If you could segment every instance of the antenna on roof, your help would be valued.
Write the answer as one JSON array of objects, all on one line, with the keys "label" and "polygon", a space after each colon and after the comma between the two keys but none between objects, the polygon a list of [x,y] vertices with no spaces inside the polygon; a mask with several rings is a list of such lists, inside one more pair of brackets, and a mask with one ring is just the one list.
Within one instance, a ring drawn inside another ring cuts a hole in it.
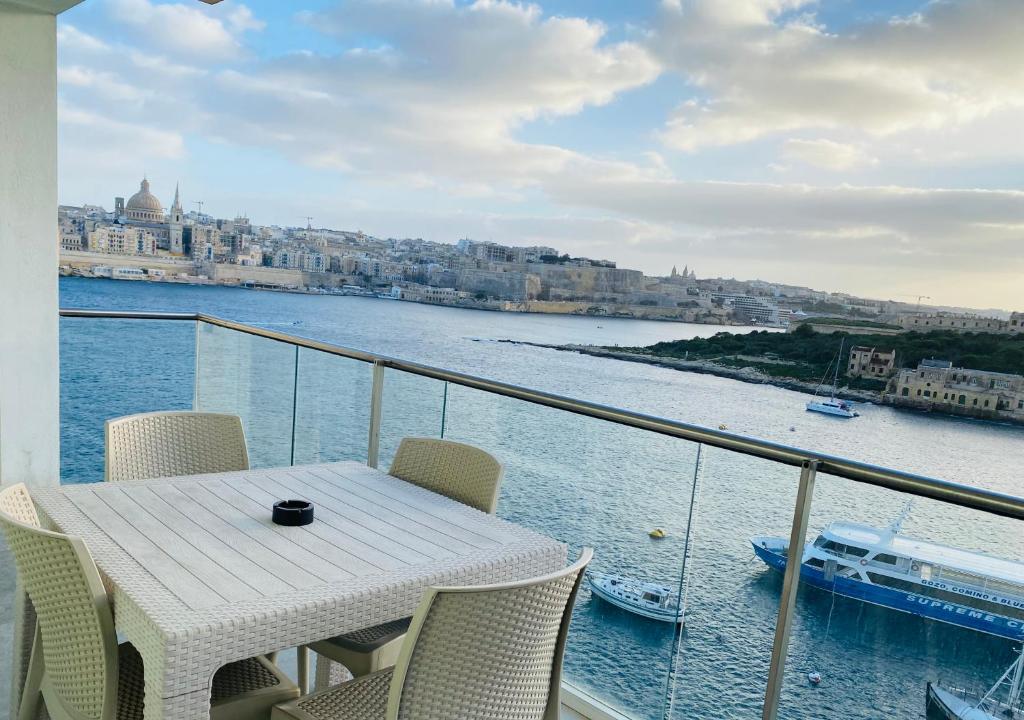
[{"label": "antenna on roof", "polygon": [[890,526],[889,529],[892,535],[898,535],[902,530],[902,526],[912,510],[914,500],[907,500],[907,502],[900,513]]}]

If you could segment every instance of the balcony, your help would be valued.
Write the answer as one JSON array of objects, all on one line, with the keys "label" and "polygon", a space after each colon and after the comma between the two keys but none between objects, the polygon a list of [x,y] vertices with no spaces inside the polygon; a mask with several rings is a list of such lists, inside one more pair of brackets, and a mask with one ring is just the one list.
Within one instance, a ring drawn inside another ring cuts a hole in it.
[{"label": "balcony", "polygon": [[[347,460],[386,468],[402,436],[440,436],[479,445],[499,456],[508,467],[497,514],[567,543],[572,555],[585,545],[596,548],[591,570],[657,582],[680,595],[685,609],[685,629],[639,617],[603,601],[585,586],[578,599],[566,658],[563,699],[566,717],[660,719],[711,717],[833,717],[850,693],[866,694],[888,717],[922,716],[927,681],[987,688],[1013,659],[1013,643],[1008,639],[873,606],[800,583],[801,573],[772,571],[756,557],[750,538],[776,535],[788,568],[798,567],[801,547],[833,521],[855,521],[886,529],[914,499],[909,523],[918,537],[1016,559],[1024,548],[1024,500],[987,491],[551,394],[202,315],[61,311],[63,482],[102,480],[102,423],[109,417],[143,411],[190,408],[233,413],[242,417],[254,469]],[[847,550],[825,549],[833,561],[850,557]],[[6,563],[2,590],[12,592]],[[666,531],[663,540],[648,536],[655,527]],[[809,673],[821,673],[820,685],[808,680]]]}]

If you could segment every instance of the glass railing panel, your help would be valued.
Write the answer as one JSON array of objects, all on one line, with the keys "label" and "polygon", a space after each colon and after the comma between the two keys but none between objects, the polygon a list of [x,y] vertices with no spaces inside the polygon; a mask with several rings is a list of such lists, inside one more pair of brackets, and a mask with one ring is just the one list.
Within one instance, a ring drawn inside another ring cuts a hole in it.
[{"label": "glass railing panel", "polygon": [[[506,469],[497,514],[567,543],[574,558],[585,545],[595,548],[590,577],[600,573],[659,584],[673,594],[679,591],[697,448],[696,444],[450,384],[445,405],[445,438],[480,446],[500,459]],[[564,680],[632,717],[652,720],[664,718],[670,664],[679,635],[673,622],[648,619],[601,599],[586,581],[579,595],[566,656]],[[663,529],[665,538],[651,538],[650,531]]]},{"label": "glass railing panel", "polygon": [[104,423],[109,419],[136,413],[169,410],[186,410],[192,408],[195,374],[196,323],[192,321],[61,318],[60,323],[60,410],[61,480],[65,483],[95,482],[104,479]]},{"label": "glass railing panel", "polygon": [[753,541],[759,536],[790,525],[800,469],[731,451],[702,445],[686,564],[686,626],[673,661],[669,692],[670,708],[666,717],[675,720],[701,717],[760,718],[769,670],[782,577],[766,568],[756,557]]},{"label": "glass railing panel", "polygon": [[443,437],[446,417],[447,382],[390,369],[385,369],[383,377],[381,427],[378,467],[385,470],[389,467],[402,437]]},{"label": "glass railing panel", "polygon": [[298,358],[298,376],[296,405],[295,464],[302,464],[348,460],[366,462],[369,425],[372,379],[372,364],[305,348],[300,348]]},{"label": "glass railing panel", "polygon": [[[977,703],[1018,657],[1024,633],[1024,523],[930,499],[920,498],[819,473],[815,483],[801,584],[795,610],[778,717],[783,718],[837,716],[841,708],[843,718],[950,717],[937,708],[927,709],[927,685],[951,691],[955,702]],[[992,705],[976,718],[1007,717],[1000,706]],[[1007,700],[1011,684],[1005,683],[993,693],[993,700]]]},{"label": "glass railing panel", "polygon": [[245,431],[251,468],[289,465],[292,459],[293,415],[295,401],[297,346],[201,322],[198,329],[195,408],[202,411],[232,413],[240,416]]}]

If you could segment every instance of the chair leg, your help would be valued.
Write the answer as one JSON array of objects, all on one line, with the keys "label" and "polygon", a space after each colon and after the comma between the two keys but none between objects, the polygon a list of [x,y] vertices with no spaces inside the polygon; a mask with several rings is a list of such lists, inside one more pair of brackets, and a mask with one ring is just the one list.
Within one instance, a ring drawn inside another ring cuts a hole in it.
[{"label": "chair leg", "polygon": [[300,691],[303,695],[308,694],[310,690],[309,684],[310,664],[310,652],[307,646],[303,645],[298,647],[296,651],[297,665],[297,674],[298,684]]},{"label": "chair leg", "polygon": [[22,692],[18,716],[18,720],[36,720],[41,696],[40,692],[42,680],[45,668],[42,650],[41,631],[37,620],[35,636],[33,642],[29,666]]}]

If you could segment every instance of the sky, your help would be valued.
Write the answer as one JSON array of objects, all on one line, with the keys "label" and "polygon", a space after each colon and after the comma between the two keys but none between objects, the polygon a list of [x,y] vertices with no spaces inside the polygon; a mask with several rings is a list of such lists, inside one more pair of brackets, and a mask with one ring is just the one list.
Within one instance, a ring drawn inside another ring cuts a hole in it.
[{"label": "sky", "polygon": [[533,4],[492,0],[226,0],[212,7],[193,0],[87,0],[58,18],[60,202],[112,206],[114,196],[131,196],[144,174],[167,206],[179,182],[184,206],[221,217],[245,214],[258,224],[327,227],[449,242],[465,237],[517,245],[544,245],[660,275],[687,265],[701,277],[755,278],[882,298],[984,308],[1024,309],[1024,4],[1018,0],[550,0]]}]

